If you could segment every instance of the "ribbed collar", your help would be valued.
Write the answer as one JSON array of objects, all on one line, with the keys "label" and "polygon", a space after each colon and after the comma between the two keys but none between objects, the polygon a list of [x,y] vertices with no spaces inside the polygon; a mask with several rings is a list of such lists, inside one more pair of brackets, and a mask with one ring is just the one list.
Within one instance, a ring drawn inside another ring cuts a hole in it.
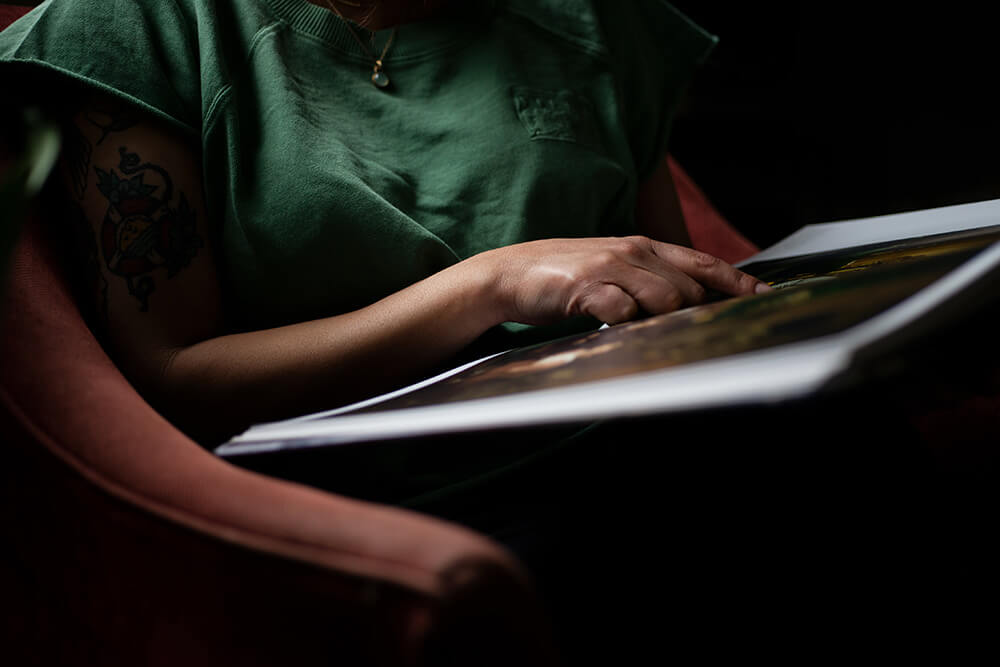
[{"label": "ribbed collar", "polygon": [[[391,48],[393,62],[419,59],[462,44],[474,37],[479,28],[492,13],[493,3],[489,0],[465,0],[455,4],[453,10],[442,16],[434,19],[401,26],[397,29],[397,36]],[[348,56],[367,61],[370,57],[363,52],[343,21],[328,8],[314,4],[306,0],[264,0],[277,16],[299,30],[315,37]],[[375,52],[380,51],[391,30],[382,30],[375,34]],[[352,23],[353,28],[363,40],[369,40],[373,33]]]}]

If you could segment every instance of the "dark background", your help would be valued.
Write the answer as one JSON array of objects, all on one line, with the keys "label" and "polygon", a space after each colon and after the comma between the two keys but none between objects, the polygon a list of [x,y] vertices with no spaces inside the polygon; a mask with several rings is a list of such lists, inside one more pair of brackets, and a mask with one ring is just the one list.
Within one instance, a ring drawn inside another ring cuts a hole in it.
[{"label": "dark background", "polygon": [[1000,197],[1000,103],[995,89],[1000,81],[997,13],[974,3],[814,2],[731,3],[714,0],[675,0],[674,4],[721,41],[694,80],[675,126],[670,150],[733,225],[761,246],[770,244],[805,224],[882,214]]}]

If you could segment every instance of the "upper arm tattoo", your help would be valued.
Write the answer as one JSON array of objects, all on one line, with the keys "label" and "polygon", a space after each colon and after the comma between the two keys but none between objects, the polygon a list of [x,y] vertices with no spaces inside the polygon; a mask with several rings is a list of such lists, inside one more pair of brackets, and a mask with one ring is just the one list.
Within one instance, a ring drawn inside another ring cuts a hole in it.
[{"label": "upper arm tattoo", "polygon": [[[96,178],[99,205],[103,205],[103,218],[94,227],[79,225],[76,237],[77,253],[88,257],[81,267],[89,273],[103,264],[107,271],[124,279],[130,295],[138,301],[139,310],[145,312],[149,307],[149,298],[156,288],[155,273],[162,268],[170,279],[190,263],[204,243],[197,232],[195,212],[184,195],[175,193],[173,178],[163,166],[144,161],[125,146],[118,147],[118,164],[95,165],[96,148],[114,135],[136,126],[141,118],[130,108],[99,95],[82,101],[84,107],[75,112],[76,122],[65,123],[62,159],[67,186],[77,200],[75,208],[83,216],[83,204],[92,176]],[[99,312],[107,313],[107,285],[102,274],[97,307]]]},{"label": "upper arm tattoo", "polygon": [[94,109],[86,113],[85,117],[88,122],[101,130],[101,135],[94,145],[100,145],[111,133],[126,130],[137,124],[138,120],[137,115],[130,109],[122,108],[114,109]]},{"label": "upper arm tattoo", "polygon": [[74,196],[78,201],[84,197],[93,149],[81,130],[73,123],[66,123],[63,129],[63,140],[62,155],[66,168],[66,174]]},{"label": "upper arm tattoo", "polygon": [[108,204],[99,232],[99,243],[106,266],[110,272],[125,279],[129,294],[138,299],[140,311],[148,311],[150,294],[155,290],[154,271],[161,267],[165,269],[167,278],[171,278],[190,263],[204,244],[196,229],[196,215],[183,193],[176,197],[171,176],[161,165],[141,161],[139,155],[122,146],[119,150],[120,159],[117,169],[95,167],[98,189]]},{"label": "upper arm tattoo", "polygon": [[[83,198],[85,191],[93,152],[93,148],[85,135],[75,123],[65,123],[63,135],[63,154],[67,167],[71,187],[78,200]],[[95,107],[81,114],[82,118],[90,125],[100,130],[101,134],[94,145],[99,146],[111,133],[129,129],[137,123],[136,114],[130,110],[115,108],[92,98],[88,103]]]}]

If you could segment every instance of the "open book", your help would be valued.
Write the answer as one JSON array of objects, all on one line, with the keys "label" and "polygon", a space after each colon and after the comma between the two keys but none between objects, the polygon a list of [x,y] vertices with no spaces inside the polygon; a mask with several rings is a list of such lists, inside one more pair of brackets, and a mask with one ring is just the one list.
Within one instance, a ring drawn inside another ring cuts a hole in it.
[{"label": "open book", "polygon": [[492,356],[398,391],[341,409],[255,426],[216,449],[219,456],[234,457],[285,449],[383,441],[443,434],[677,412],[705,408],[773,402],[808,396],[859,378],[867,365],[901,346],[941,329],[957,316],[990,306],[1000,274],[1000,199],[900,214],[807,226],[740,264],[740,268],[776,287],[771,293],[723,300]]}]

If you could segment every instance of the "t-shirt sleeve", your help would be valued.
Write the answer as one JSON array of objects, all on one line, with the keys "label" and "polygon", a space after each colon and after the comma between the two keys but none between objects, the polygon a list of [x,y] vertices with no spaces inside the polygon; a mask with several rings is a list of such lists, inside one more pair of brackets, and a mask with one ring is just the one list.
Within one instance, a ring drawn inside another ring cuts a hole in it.
[{"label": "t-shirt sleeve", "polygon": [[701,28],[664,0],[633,0],[628,2],[597,2],[607,41],[615,67],[626,130],[640,180],[649,176],[666,153],[672,122],[683,95],[695,73],[716,44],[717,38]]},{"label": "t-shirt sleeve", "polygon": [[49,0],[0,33],[0,73],[6,85],[19,83],[32,87],[34,93],[44,95],[45,91],[37,89],[39,85],[50,86],[55,77],[35,77],[43,71],[64,77],[122,98],[165,120],[193,131],[200,130],[201,109],[197,44],[191,32],[189,19],[175,0]]}]

